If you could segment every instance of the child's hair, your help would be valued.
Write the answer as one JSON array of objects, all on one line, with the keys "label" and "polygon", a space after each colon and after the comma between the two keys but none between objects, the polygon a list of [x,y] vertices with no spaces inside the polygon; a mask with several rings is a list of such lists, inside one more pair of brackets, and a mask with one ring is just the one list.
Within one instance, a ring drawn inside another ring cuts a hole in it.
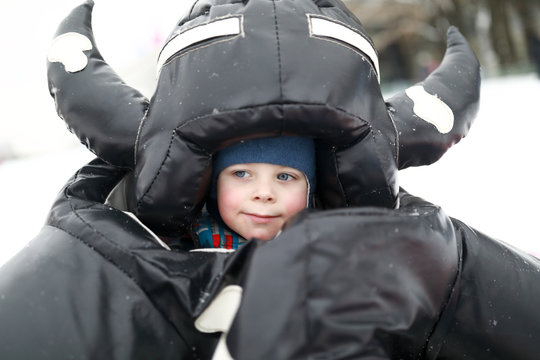
[{"label": "child's hair", "polygon": [[213,171],[211,188],[207,205],[207,209],[211,215],[219,219],[221,218],[217,209],[217,179],[222,170],[232,165],[244,163],[265,163],[290,167],[300,170],[306,177],[308,185],[308,207],[313,203],[312,199],[316,184],[316,161],[314,139],[303,137],[282,136],[284,137],[274,137],[254,139],[241,142],[220,151],[215,154],[213,164]]}]

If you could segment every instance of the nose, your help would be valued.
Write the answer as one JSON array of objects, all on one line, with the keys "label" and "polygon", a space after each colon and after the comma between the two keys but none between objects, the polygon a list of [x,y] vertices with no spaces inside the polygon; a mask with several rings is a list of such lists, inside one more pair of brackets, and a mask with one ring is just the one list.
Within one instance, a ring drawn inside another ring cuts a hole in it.
[{"label": "nose", "polygon": [[275,201],[275,197],[271,194],[267,193],[259,193],[254,195],[254,200],[259,200],[266,203],[269,202],[273,202]]},{"label": "nose", "polygon": [[274,202],[276,199],[275,193],[272,188],[272,186],[268,183],[264,181],[260,181],[259,183],[258,181],[256,188],[254,189],[253,196],[253,200],[260,201],[267,203]]}]

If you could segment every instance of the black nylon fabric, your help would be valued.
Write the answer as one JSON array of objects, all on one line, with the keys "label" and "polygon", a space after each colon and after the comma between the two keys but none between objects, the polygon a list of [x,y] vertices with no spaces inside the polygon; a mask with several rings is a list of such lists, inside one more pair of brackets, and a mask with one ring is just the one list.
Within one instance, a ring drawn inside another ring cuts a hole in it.
[{"label": "black nylon fabric", "polygon": [[[480,69],[478,60],[466,40],[459,33],[458,29],[452,26],[447,31],[447,49],[441,65],[423,81],[417,85],[422,86],[427,93],[434,95],[443,100],[453,112],[454,120],[452,130],[447,133],[433,132],[433,127],[414,114],[412,102],[405,92],[400,92],[387,100],[388,105],[399,133],[399,170],[412,166],[428,165],[435,162],[452,146],[466,136],[478,111],[480,92]],[[460,95],[456,94],[455,89],[460,89]]]},{"label": "black nylon fabric", "polygon": [[3,359],[147,359],[210,358],[217,339],[216,335],[199,333],[194,326],[194,319],[219,287],[221,281],[217,274],[226,272],[235,273],[230,264],[236,257],[241,264],[244,251],[239,251],[233,255],[180,252],[172,252],[164,249],[138,223],[122,212],[103,204],[108,193],[125,172],[96,160],[80,170],[61,192],[41,233],[13,259],[2,267],[0,274],[0,292],[2,296],[0,311],[0,350]]},{"label": "black nylon fabric", "polygon": [[227,344],[233,359],[513,359],[538,359],[540,334],[540,316],[536,306],[540,295],[540,260],[475,231],[459,221],[448,218],[440,208],[421,199],[402,193],[400,210],[388,210],[372,208],[335,210],[302,215],[275,240],[260,247],[253,255],[244,286],[243,300],[227,339]]},{"label": "black nylon fabric", "polygon": [[3,359],[95,359],[99,358],[116,359],[172,359],[188,351],[186,344],[173,327],[153,305],[135,281],[87,245],[75,237],[54,227],[45,227],[35,239],[0,271],[0,288],[2,292],[0,311],[1,325],[0,347]]},{"label": "black nylon fabric", "polygon": [[[441,315],[452,297],[460,266],[461,254],[451,221],[439,208],[419,199],[405,194],[402,198],[402,208],[394,211],[374,208],[333,210],[306,215],[274,241],[263,247],[255,254],[246,281],[243,302],[228,339],[234,359],[424,359],[430,337],[437,329]],[[262,292],[261,283],[267,289]]]},{"label": "black nylon fabric", "polygon": [[537,306],[540,295],[540,260],[502,242],[495,241],[457,220],[453,221],[463,240],[463,264],[458,295],[458,304],[447,336],[442,341],[443,345],[437,359],[454,359],[458,358],[483,359],[538,359],[540,352],[538,346],[540,335],[540,316]]},{"label": "black nylon fabric", "polygon": [[58,115],[66,122],[71,132],[77,135],[81,142],[107,162],[126,168],[134,168],[134,154],[133,147],[136,139],[138,126],[143,117],[149,102],[139,91],[128,86],[105,61],[99,51],[93,35],[91,11],[93,7],[93,1],[88,2],[74,9],[70,15],[59,25],[56,36],[72,33],[83,35],[92,43],[92,49],[85,51],[88,61],[84,70],[72,73],[66,71],[63,64],[56,62],[47,62],[47,71],[49,91],[55,102]]}]

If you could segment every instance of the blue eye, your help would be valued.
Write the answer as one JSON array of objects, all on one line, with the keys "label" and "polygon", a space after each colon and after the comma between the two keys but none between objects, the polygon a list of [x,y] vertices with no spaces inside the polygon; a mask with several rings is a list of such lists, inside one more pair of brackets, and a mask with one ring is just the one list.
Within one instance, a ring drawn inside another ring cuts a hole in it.
[{"label": "blue eye", "polygon": [[243,178],[247,176],[247,172],[242,170],[237,170],[239,171],[235,171],[234,174],[236,177]]},{"label": "blue eye", "polygon": [[291,175],[286,173],[281,173],[277,175],[278,180],[284,181],[288,181],[293,179],[295,178]]}]

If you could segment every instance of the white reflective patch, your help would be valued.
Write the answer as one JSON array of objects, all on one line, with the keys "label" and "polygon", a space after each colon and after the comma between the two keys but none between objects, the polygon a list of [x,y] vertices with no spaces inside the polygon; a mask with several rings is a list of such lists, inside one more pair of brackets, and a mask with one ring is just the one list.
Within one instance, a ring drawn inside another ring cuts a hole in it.
[{"label": "white reflective patch", "polygon": [[196,26],[179,34],[167,43],[162,50],[159,56],[158,63],[158,72],[161,70],[162,66],[174,56],[178,52],[190,46],[199,42],[219,37],[243,34],[242,23],[242,18],[239,16],[234,16],[232,17],[224,18],[201,25]]},{"label": "white reflective patch", "polygon": [[224,288],[214,299],[211,303],[195,321],[195,327],[201,332],[205,333],[224,332],[228,332],[240,305],[243,291],[242,287],[235,285],[229,285]]},{"label": "white reflective patch", "polygon": [[88,59],[86,55],[83,51],[87,51],[92,49],[92,43],[87,37],[81,34],[73,32],[69,32],[58,36],[53,41],[48,52],[48,62],[59,62],[63,64],[67,72],[74,73],[82,70],[88,65]]},{"label": "white reflective patch", "polygon": [[364,55],[370,59],[374,66],[379,82],[380,80],[379,63],[377,54],[371,43],[359,33],[348,27],[342,24],[316,16],[308,15],[309,20],[310,34],[311,37],[319,37],[337,40],[340,43],[345,43],[358,50]]},{"label": "white reflective patch", "polygon": [[422,86],[418,85],[407,89],[405,94],[414,102],[413,110],[416,115],[425,121],[435,126],[440,133],[445,134],[452,130],[454,123],[454,115],[452,110],[449,106],[436,96],[428,93]]}]

